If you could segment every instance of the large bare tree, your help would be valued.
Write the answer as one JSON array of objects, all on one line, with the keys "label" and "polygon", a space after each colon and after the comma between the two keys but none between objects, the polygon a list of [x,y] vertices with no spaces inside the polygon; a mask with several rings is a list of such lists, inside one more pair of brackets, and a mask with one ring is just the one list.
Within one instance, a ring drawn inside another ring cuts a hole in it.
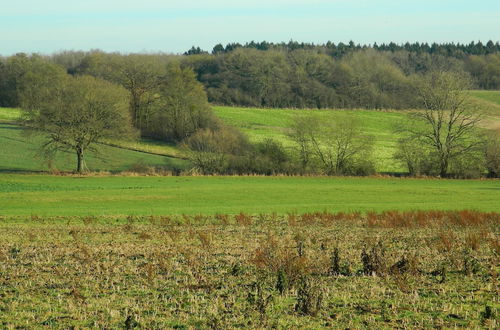
[{"label": "large bare tree", "polygon": [[413,85],[421,110],[413,112],[409,116],[417,122],[408,129],[409,137],[426,145],[436,157],[438,172],[441,177],[446,177],[449,173],[450,164],[454,159],[466,155],[480,145],[481,141],[475,138],[475,133],[481,117],[479,113],[473,111],[468,105],[468,91],[471,87],[470,79],[466,75],[454,72],[434,71],[416,78]]},{"label": "large bare tree", "polygon": [[131,133],[131,122],[128,108],[126,91],[117,85],[89,76],[72,77],[60,75],[48,85],[34,74],[26,80],[23,85],[22,96],[25,124],[35,132],[41,134],[46,140],[43,146],[45,155],[50,156],[59,151],[70,151],[76,153],[76,171],[79,173],[83,171],[85,166],[84,157],[88,150],[92,150],[94,146],[104,138],[113,137],[123,137]]}]

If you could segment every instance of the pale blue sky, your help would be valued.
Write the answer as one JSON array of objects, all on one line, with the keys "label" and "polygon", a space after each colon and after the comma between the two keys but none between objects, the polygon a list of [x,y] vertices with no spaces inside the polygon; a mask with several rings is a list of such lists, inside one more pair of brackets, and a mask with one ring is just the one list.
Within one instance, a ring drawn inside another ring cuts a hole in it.
[{"label": "pale blue sky", "polygon": [[500,0],[479,0],[475,1],[449,0],[422,0],[418,1],[390,0],[374,1],[362,0],[269,0],[238,1],[218,0],[61,0],[0,0],[0,54],[9,55],[18,52],[31,52],[50,53],[61,50],[86,50],[98,48],[107,51],[136,52],[182,52],[195,45],[210,51],[216,43],[259,41],[265,40],[275,42],[292,40],[320,43],[330,40],[336,42],[353,40],[357,43],[421,41],[419,42],[460,42],[500,40]]}]

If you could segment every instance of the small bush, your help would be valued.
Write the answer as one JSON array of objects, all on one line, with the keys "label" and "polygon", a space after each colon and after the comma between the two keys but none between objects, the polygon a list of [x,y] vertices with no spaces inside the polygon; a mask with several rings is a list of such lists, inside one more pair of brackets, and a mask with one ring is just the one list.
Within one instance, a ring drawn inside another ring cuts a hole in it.
[{"label": "small bush", "polygon": [[365,246],[362,251],[361,258],[363,267],[362,274],[369,275],[376,275],[380,276],[386,274],[385,251],[381,241],[380,241],[372,247],[368,252]]},{"label": "small bush", "polygon": [[302,315],[316,316],[320,312],[322,307],[323,295],[319,287],[313,286],[310,278],[305,277],[301,279],[297,293],[297,301],[294,309],[298,313]]},{"label": "small bush", "polygon": [[500,178],[500,129],[494,130],[496,131],[491,131],[486,135],[485,140],[486,142],[484,151],[486,160],[486,167],[488,171],[488,176],[493,177]]}]

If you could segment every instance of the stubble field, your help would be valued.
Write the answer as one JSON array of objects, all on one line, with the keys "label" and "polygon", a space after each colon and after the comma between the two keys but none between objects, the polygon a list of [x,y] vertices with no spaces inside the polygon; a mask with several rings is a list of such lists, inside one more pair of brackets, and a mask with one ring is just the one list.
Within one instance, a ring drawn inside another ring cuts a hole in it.
[{"label": "stubble field", "polygon": [[255,328],[326,327],[349,328],[442,328],[465,327],[495,329],[498,325],[499,213],[435,212],[338,213],[319,213],[279,215],[265,214],[251,216],[247,214],[206,216],[90,217],[32,217],[14,220],[2,219],[0,226],[0,328],[42,327],[67,328],[74,327],[119,328]]}]

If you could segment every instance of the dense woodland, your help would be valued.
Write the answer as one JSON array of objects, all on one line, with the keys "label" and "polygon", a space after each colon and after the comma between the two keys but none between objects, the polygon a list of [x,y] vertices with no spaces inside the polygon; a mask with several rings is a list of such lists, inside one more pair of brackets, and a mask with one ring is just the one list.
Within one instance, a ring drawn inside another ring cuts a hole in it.
[{"label": "dense woodland", "polygon": [[20,54],[0,59],[0,106],[24,108],[23,122],[26,126],[50,134],[45,149],[47,156],[64,149],[76,152],[80,172],[85,152],[102,138],[140,136],[176,143],[183,148],[196,168],[204,174],[225,173],[365,175],[374,173],[373,138],[363,135],[356,122],[323,123],[312,117],[297,117],[289,135],[298,145],[293,155],[276,141],[267,140],[255,145],[235,129],[222,124],[210,110],[210,103],[242,106],[308,108],[425,109],[420,115],[410,118],[409,123],[399,129],[399,151],[394,157],[407,166],[409,174],[466,177],[477,177],[487,172],[494,177],[500,173],[498,134],[491,133],[487,139],[477,128],[479,117],[466,111],[465,91],[469,89],[500,89],[500,45],[491,41],[486,44],[396,44],[365,46],[349,44],[257,43],[217,45],[210,54],[194,47],[183,55],[106,53],[101,51],[67,51],[47,56]]},{"label": "dense woodland", "polygon": [[222,104],[264,107],[329,108],[394,108],[401,109],[415,107],[415,102],[408,88],[412,76],[435,70],[467,72],[473,77],[475,87],[481,89],[500,89],[500,44],[490,41],[485,44],[473,42],[467,45],[457,44],[435,44],[419,43],[399,45],[394,43],[370,46],[351,43],[315,45],[294,42],[275,44],[265,42],[257,43],[216,45],[210,54],[195,47],[185,53],[190,56],[184,61],[185,65],[193,67],[199,80],[206,86],[210,102]]},{"label": "dense woodland", "polygon": [[[206,89],[209,102],[218,104],[262,107],[329,108],[406,109],[415,107],[416,103],[410,87],[413,76],[437,70],[469,73],[476,89],[500,89],[500,44],[496,42],[461,44],[447,43],[443,44],[409,43],[400,45],[393,43],[378,45],[360,45],[353,42],[336,44],[329,42],[322,45],[293,42],[275,44],[263,41],[259,43],[216,45],[210,53],[194,47],[181,56],[165,54],[122,55],[117,53],[107,54],[97,50],[88,52],[76,51],[66,51],[43,57],[46,61],[63,66],[69,74],[89,74],[120,84],[126,84],[123,75],[116,71],[117,67],[128,67],[129,84],[131,88],[139,86],[142,90],[133,96],[137,99],[151,87],[151,80],[165,74],[165,64],[174,61],[179,62],[182,68],[194,71],[197,79]],[[0,60],[0,105],[14,107],[20,105],[16,98],[16,82],[22,73],[19,59],[23,53]],[[130,76],[142,70],[142,78]]]}]

